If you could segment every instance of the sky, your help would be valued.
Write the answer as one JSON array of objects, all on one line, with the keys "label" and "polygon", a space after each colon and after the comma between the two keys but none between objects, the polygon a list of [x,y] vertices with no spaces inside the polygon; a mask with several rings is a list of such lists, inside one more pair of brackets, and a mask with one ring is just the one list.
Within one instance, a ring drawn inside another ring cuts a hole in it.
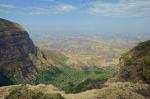
[{"label": "sky", "polygon": [[27,29],[30,33],[84,33],[88,33],[92,34],[96,33],[111,34],[115,33],[128,34],[128,35],[132,34],[145,33],[149,33],[150,35],[150,0],[0,0],[0,17],[3,18],[11,20],[17,22]]}]

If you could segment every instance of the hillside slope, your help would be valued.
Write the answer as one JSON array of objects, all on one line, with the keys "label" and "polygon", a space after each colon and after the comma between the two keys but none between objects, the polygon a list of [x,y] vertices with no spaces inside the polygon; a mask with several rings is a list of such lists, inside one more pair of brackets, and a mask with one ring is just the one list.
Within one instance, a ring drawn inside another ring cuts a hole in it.
[{"label": "hillside slope", "polygon": [[[150,40],[141,43],[126,53],[121,56],[119,66],[120,66],[120,70],[118,74],[115,78],[108,81],[107,80],[115,74],[114,72],[115,70],[110,68],[103,70],[96,68],[91,69],[86,71],[80,71],[77,69],[72,68],[66,64],[67,57],[58,51],[52,50],[44,50],[44,52],[40,51],[33,43],[28,34],[21,26],[13,22],[7,21],[9,20],[0,19],[0,85],[10,85],[9,86],[0,87],[0,99],[50,99],[93,99],[150,99],[150,56]],[[29,85],[26,83],[35,84],[40,84],[40,85]],[[22,85],[11,85],[9,84],[19,84],[22,83]],[[55,67],[60,64],[59,68]],[[67,92],[71,93],[73,94],[67,94]],[[40,83],[44,83],[42,86]],[[58,87],[58,88],[54,87],[54,85]],[[53,85],[49,85],[49,84],[53,84]]]},{"label": "hillside slope", "polygon": [[[25,88],[26,90],[30,90],[26,92],[32,92],[37,93],[41,92],[44,93],[40,95],[47,94],[57,94],[57,98],[56,99],[98,99],[150,99],[150,94],[149,76],[148,76],[144,74],[149,74],[150,69],[149,68],[150,65],[146,62],[149,62],[149,51],[150,45],[149,47],[150,41],[146,41],[146,42],[141,43],[137,46],[124,55],[126,55],[126,57],[123,55],[120,60],[120,71],[116,78],[119,79],[114,82],[110,81],[109,81],[104,84],[103,88],[99,89],[95,89],[82,92],[74,94],[67,94],[64,92],[59,90],[51,85],[35,85],[37,86],[29,85],[21,85],[5,87],[1,87],[0,90],[0,98],[3,99],[12,99],[7,97],[15,97],[15,99],[19,98],[18,97],[18,89],[24,92]],[[19,96],[24,96],[25,94],[19,92]],[[123,72],[128,71],[126,70],[131,70],[128,74]],[[134,63],[136,62],[136,66],[135,63],[134,65],[130,63]],[[27,93],[26,95],[31,95]],[[125,82],[120,82],[120,81],[124,81]],[[43,98],[46,99],[50,99],[48,98]],[[35,98],[30,98],[33,99]],[[12,93],[13,91],[13,95]]]},{"label": "hillside slope", "polygon": [[[42,49],[54,49],[58,50],[66,56],[68,57],[67,64],[68,64],[78,69],[82,69],[93,66],[100,67],[98,68],[104,67],[115,66],[118,64],[120,55],[125,51],[131,47],[130,44],[124,44],[123,41],[119,40],[120,41],[110,40],[105,40],[101,38],[94,36],[86,34],[79,33],[77,34],[62,34],[64,33],[58,34],[60,33],[53,35],[55,34],[48,33],[46,34],[45,32],[45,34],[41,36],[40,34],[36,36],[33,35],[34,40],[37,45]],[[124,47],[125,46],[127,47]]]},{"label": "hillside slope", "polygon": [[114,69],[108,69],[105,70],[94,67],[94,66],[89,69],[85,68],[83,72],[83,70],[78,70],[74,68],[70,68],[73,66],[67,64],[68,57],[56,50],[42,49],[42,51],[37,48],[33,43],[28,34],[21,26],[13,22],[7,20],[1,19],[0,20],[0,30],[1,28],[0,37],[0,47],[1,45],[0,54],[0,86],[16,84],[41,84],[39,83],[48,84],[52,84],[58,87],[59,89],[69,93],[73,93],[81,92],[81,91],[95,88],[95,85],[100,84],[98,83],[103,84],[109,78],[113,77],[115,73]]},{"label": "hillside slope", "polygon": [[140,43],[139,45],[133,48],[133,49],[126,53],[122,55],[122,57],[120,59],[120,71],[118,75],[120,81],[127,81],[136,82],[143,81],[149,84],[150,84],[150,40],[148,40],[148,41]]},{"label": "hillside slope", "polygon": [[0,19],[0,80],[0,86],[3,85],[13,84],[14,82],[17,83],[28,81],[34,79],[34,76],[39,68],[43,68],[47,66],[46,58],[45,58],[43,53],[35,46],[29,36],[27,31],[24,29],[18,24],[4,19]]}]

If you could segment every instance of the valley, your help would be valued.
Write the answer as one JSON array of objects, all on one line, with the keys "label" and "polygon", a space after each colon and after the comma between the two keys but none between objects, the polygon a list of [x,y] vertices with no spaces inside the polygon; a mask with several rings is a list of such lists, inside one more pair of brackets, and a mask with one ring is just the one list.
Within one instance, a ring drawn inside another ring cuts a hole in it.
[{"label": "valley", "polygon": [[91,89],[99,88],[103,87],[104,82],[106,82],[109,78],[113,77],[116,73],[115,69],[105,70],[100,69],[98,70],[83,71],[72,68],[65,66],[57,68],[60,70],[51,71],[51,68],[47,70],[42,71],[38,73],[37,78],[35,82],[37,84],[43,83],[44,84],[51,84],[55,86],[61,90],[65,91],[67,93],[79,93],[79,92]]},{"label": "valley", "polygon": [[20,25],[11,21],[4,19],[0,19],[0,84],[0,99],[53,99],[110,99],[110,97],[113,99],[149,99],[150,87],[149,85],[150,81],[150,67],[150,40],[145,41],[137,44],[135,41],[130,41],[126,42],[118,40],[110,39],[109,40],[100,38],[98,37],[80,34],[76,35],[65,35],[65,37],[61,35],[53,36],[51,37],[47,35],[41,40],[37,39],[34,44],[29,35],[27,31]]},{"label": "valley", "polygon": [[39,40],[38,37],[38,33],[37,35],[33,35],[33,40],[35,36],[36,37],[35,41],[34,41],[36,45],[38,45],[41,50],[49,51],[50,50],[56,50],[58,53],[58,51],[62,53],[68,58],[66,61],[66,63],[73,67],[77,69],[83,69],[87,67],[94,66],[101,68],[105,67],[110,66],[116,67],[119,61],[119,57],[125,52],[133,47],[136,43],[133,41],[132,41],[129,43],[124,41],[111,39],[107,40],[93,35],[78,33],[80,34],[69,34],[61,33],[59,34],[45,34],[45,36],[40,36]]},{"label": "valley", "polygon": [[[1,54],[1,59],[0,63],[4,63],[0,65],[0,77],[1,81],[0,82],[0,86],[16,84],[34,84],[34,85],[43,83],[44,84],[51,84],[66,92],[67,93],[78,93],[82,91],[85,91],[90,89],[101,88],[106,81],[117,73],[117,69],[110,66],[109,68],[105,67],[101,68],[95,65],[95,62],[91,63],[91,61],[85,59],[86,63],[80,58],[78,59],[81,60],[76,63],[81,65],[79,66],[75,64],[69,63],[67,62],[71,60],[72,60],[69,56],[64,53],[66,52],[61,52],[61,51],[43,47],[40,49],[34,45],[35,44],[31,41],[27,31],[22,28],[19,27],[22,27],[18,25],[14,25],[17,24],[4,19],[1,19],[1,28],[2,32],[1,37],[4,36],[6,37],[1,39],[1,41],[6,42],[1,44],[1,50],[6,48],[7,53],[5,53],[6,55]],[[96,55],[96,53],[93,53],[96,49],[91,49],[86,48],[82,50],[81,51],[75,48],[76,51],[72,53],[80,53],[77,55],[83,55],[83,50],[87,49],[87,51],[83,57],[81,58],[86,59],[86,55],[88,53],[87,57],[91,57]],[[9,56],[9,52],[11,54],[9,50],[9,48],[13,50],[16,50],[16,55],[19,55],[15,57],[14,56],[14,60],[11,59],[13,55]],[[85,42],[85,43],[83,47],[90,47],[90,42]],[[24,36],[20,35],[22,31],[22,29],[27,36]],[[14,43],[15,39],[18,39],[17,43]],[[11,58],[5,58],[5,55]],[[14,36],[14,32],[15,32],[17,36]],[[7,29],[9,33],[9,34],[6,33]],[[95,50],[91,52],[92,56],[91,54],[90,56],[90,51]],[[8,40],[4,38],[9,38],[9,42]],[[30,47],[27,45],[31,43]],[[23,42],[24,43],[20,43],[20,41]],[[28,62],[31,64],[26,64]],[[9,29],[10,27],[13,29]],[[79,63],[82,62],[82,64]],[[95,46],[97,45],[92,45]],[[18,46],[20,47],[15,47]]]}]

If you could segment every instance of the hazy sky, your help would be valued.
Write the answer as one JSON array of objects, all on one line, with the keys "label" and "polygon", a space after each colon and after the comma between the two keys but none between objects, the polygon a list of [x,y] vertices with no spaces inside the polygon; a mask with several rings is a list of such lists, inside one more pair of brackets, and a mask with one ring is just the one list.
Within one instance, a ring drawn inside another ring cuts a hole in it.
[{"label": "hazy sky", "polygon": [[0,0],[0,17],[3,18],[9,19],[17,22],[21,24],[26,28],[32,33],[42,33],[61,32],[65,32],[76,33],[80,32],[95,33],[150,33],[150,0]]}]

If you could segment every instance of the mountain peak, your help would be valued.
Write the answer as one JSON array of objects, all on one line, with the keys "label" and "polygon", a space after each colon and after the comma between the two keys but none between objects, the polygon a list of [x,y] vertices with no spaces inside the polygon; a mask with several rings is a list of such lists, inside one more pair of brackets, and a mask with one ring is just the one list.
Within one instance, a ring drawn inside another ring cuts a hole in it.
[{"label": "mountain peak", "polygon": [[[44,63],[43,61],[45,60],[43,57],[43,53],[36,47],[30,38],[28,32],[21,27],[22,26],[18,24],[4,19],[0,19],[0,68],[2,71],[0,71],[1,72],[0,79],[3,79],[4,81],[8,78],[7,77],[3,75],[3,73],[6,74],[4,71],[7,71],[8,75],[11,75],[10,79],[11,78],[15,80],[17,79],[24,80],[29,80],[34,78],[34,76],[33,76],[39,67],[42,67]],[[33,73],[34,73],[32,76],[30,75]],[[1,86],[1,81],[0,84]],[[19,78],[18,76],[19,74]]]},{"label": "mountain peak", "polygon": [[5,19],[0,18],[0,35],[5,34],[3,33],[7,34],[7,31],[14,31],[10,33],[12,33],[16,31],[18,31],[19,32],[20,30],[20,33],[25,31],[25,29],[23,27],[16,23]]}]

